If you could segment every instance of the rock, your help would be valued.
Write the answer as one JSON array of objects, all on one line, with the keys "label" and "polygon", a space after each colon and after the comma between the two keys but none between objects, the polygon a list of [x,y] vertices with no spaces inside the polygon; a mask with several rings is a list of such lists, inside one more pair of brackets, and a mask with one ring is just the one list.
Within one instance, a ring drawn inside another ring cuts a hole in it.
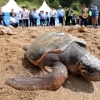
[{"label": "rock", "polygon": [[0,35],[8,34],[9,35],[14,35],[18,33],[13,33],[11,28],[9,27],[4,26],[0,25]]}]

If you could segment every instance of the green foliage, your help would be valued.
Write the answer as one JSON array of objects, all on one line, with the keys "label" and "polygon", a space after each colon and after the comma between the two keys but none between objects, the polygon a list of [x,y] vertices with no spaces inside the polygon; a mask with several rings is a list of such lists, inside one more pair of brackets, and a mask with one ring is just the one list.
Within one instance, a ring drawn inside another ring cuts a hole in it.
[{"label": "green foliage", "polygon": [[74,1],[71,5],[71,6],[74,10],[78,11],[82,10],[80,9],[81,7],[81,5],[79,1],[77,0],[77,2]]},{"label": "green foliage", "polygon": [[26,3],[26,8],[29,9],[29,5],[27,4]]},{"label": "green foliage", "polygon": [[0,7],[4,6],[9,0],[0,0]]},{"label": "green foliage", "polygon": [[[62,5],[63,8],[71,6],[72,8],[78,11],[79,11],[82,4],[86,4],[88,6],[91,2],[93,0],[45,0],[49,6],[52,7],[52,6],[57,9],[58,9],[58,5]],[[34,6],[39,7],[40,7],[40,6],[43,2],[44,0],[15,0],[18,4],[18,5],[22,7],[22,5],[27,6],[29,8],[33,8]],[[0,0],[0,5],[1,7],[6,4],[9,0]]]},{"label": "green foliage", "polygon": [[53,1],[50,5],[50,7],[58,8],[59,4],[59,1],[57,0],[53,0]]}]

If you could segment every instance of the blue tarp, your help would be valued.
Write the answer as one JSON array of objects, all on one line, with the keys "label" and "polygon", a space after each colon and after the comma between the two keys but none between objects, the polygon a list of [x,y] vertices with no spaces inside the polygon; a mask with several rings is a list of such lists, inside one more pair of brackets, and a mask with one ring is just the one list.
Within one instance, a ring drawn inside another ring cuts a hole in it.
[{"label": "blue tarp", "polygon": [[[6,25],[9,25],[10,21],[10,13],[3,13],[5,14],[4,18]],[[37,25],[40,25],[40,19],[38,17],[37,21]],[[56,18],[56,22],[54,23],[58,24],[59,23],[58,18]],[[18,12],[16,15],[16,19],[18,22],[18,16],[17,18]]]}]

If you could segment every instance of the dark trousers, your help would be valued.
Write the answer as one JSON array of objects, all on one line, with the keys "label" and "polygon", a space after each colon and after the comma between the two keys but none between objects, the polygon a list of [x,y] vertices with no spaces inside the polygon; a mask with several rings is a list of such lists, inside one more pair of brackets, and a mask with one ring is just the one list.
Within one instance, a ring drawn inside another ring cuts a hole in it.
[{"label": "dark trousers", "polygon": [[[68,25],[71,25],[72,20],[72,16],[68,16]],[[71,21],[71,22],[70,23],[70,21]]]},{"label": "dark trousers", "polygon": [[45,23],[45,19],[40,19],[40,24],[42,27]]},{"label": "dark trousers", "polygon": [[6,25],[6,23],[5,23],[4,19],[0,19],[0,25],[2,25],[2,21],[5,27]]},{"label": "dark trousers", "polygon": [[13,23],[9,24],[12,25],[14,27],[18,27],[18,23],[16,22],[17,23]]},{"label": "dark trousers", "polygon": [[72,25],[76,25],[76,24],[75,20],[72,20]]},{"label": "dark trousers", "polygon": [[69,25],[68,22],[69,24],[68,18],[68,16],[67,18],[66,16],[65,25]]},{"label": "dark trousers", "polygon": [[50,17],[50,24],[51,26],[55,26],[55,17]]},{"label": "dark trousers", "polygon": [[50,25],[49,21],[49,18],[47,18],[46,21],[46,26],[49,26]]},{"label": "dark trousers", "polygon": [[91,15],[88,19],[88,25],[92,25],[92,18]]},{"label": "dark trousers", "polygon": [[26,27],[28,27],[28,19],[23,19],[23,25]]},{"label": "dark trousers", "polygon": [[87,26],[87,17],[86,19],[82,18],[81,21],[81,25],[83,25]]},{"label": "dark trousers", "polygon": [[63,25],[63,17],[58,17],[59,21],[60,22],[58,23]]},{"label": "dark trousers", "polygon": [[98,25],[100,25],[100,17],[98,17]]},{"label": "dark trousers", "polygon": [[32,26],[37,26],[37,18],[33,18],[32,21]]},{"label": "dark trousers", "polygon": [[19,26],[22,26],[22,20],[19,20]]},{"label": "dark trousers", "polygon": [[33,21],[34,20],[30,19],[30,26],[32,26]]}]

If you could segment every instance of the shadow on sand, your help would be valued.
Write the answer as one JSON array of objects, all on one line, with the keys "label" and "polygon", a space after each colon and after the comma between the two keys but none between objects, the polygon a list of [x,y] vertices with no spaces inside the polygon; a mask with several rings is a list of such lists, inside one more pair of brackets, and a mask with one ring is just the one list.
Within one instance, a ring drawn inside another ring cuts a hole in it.
[{"label": "shadow on sand", "polygon": [[24,58],[22,62],[23,67],[28,70],[28,71],[34,75],[38,73],[39,73],[40,69],[38,66],[34,66],[26,57],[26,55],[24,55]]},{"label": "shadow on sand", "polygon": [[66,78],[66,81],[64,82],[63,87],[71,90],[75,92],[81,92],[92,93],[94,90],[94,88],[91,81],[89,81],[80,76],[76,76],[71,74],[70,72],[67,80]]}]

